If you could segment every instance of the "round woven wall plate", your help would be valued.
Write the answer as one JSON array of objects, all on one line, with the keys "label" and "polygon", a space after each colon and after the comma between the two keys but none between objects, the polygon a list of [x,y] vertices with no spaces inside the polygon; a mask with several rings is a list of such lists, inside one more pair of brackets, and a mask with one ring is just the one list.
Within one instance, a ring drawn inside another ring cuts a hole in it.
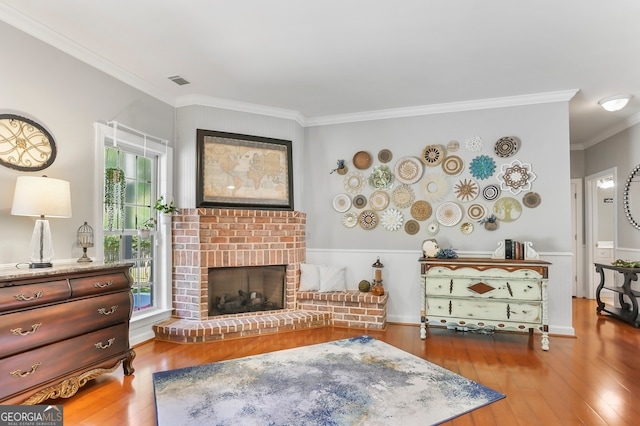
[{"label": "round woven wall plate", "polygon": [[494,147],[494,151],[498,157],[507,158],[513,156],[518,150],[519,146],[517,138],[513,137],[502,137],[495,143]]},{"label": "round woven wall plate", "polygon": [[539,194],[535,192],[528,192],[523,196],[522,200],[524,205],[529,208],[534,208],[540,205],[541,201],[541,198]]},{"label": "round woven wall plate", "polygon": [[496,185],[490,184],[492,185],[488,185],[483,189],[482,194],[486,201],[492,201],[498,198],[501,192],[500,188]]},{"label": "round woven wall plate", "polygon": [[481,219],[486,215],[486,211],[485,207],[480,204],[473,204],[471,205],[470,205],[467,211],[467,215],[468,215],[470,219],[476,220],[480,220]]},{"label": "round woven wall plate", "polygon": [[422,177],[423,171],[423,165],[421,161],[417,158],[408,156],[400,158],[396,163],[395,168],[395,173],[396,179],[402,183],[407,184],[412,184],[418,181]]},{"label": "round woven wall plate", "polygon": [[387,163],[391,160],[393,156],[391,151],[387,149],[383,149],[379,151],[378,156],[378,160],[382,163]]},{"label": "round woven wall plate", "polygon": [[464,166],[464,162],[461,157],[453,155],[445,157],[441,165],[444,173],[448,175],[453,176],[460,174],[463,170]]},{"label": "round woven wall plate", "polygon": [[353,206],[359,209],[361,209],[365,207],[367,203],[367,198],[363,195],[358,195],[354,197],[352,202]]},{"label": "round woven wall plate", "polygon": [[378,223],[378,217],[377,213],[371,210],[366,210],[359,214],[358,222],[362,228],[367,230],[375,228]]},{"label": "round woven wall plate", "polygon": [[432,213],[432,208],[430,204],[426,201],[422,200],[417,200],[412,206],[410,211],[413,218],[420,221],[424,221],[430,217]]},{"label": "round woven wall plate", "polygon": [[376,191],[372,193],[369,199],[369,203],[372,209],[380,211],[385,209],[388,205],[390,200],[389,196],[386,192],[380,191]]},{"label": "round woven wall plate", "polygon": [[405,232],[410,235],[414,235],[419,232],[420,228],[420,227],[419,223],[415,220],[408,220],[405,224],[404,229],[405,227]]},{"label": "round woven wall plate", "polygon": [[421,161],[428,166],[436,166],[442,163],[445,156],[445,150],[443,146],[439,145],[427,145],[423,150],[421,156]]},{"label": "round woven wall plate", "polygon": [[353,163],[356,168],[363,170],[369,168],[372,162],[372,161],[371,157],[369,153],[364,151],[359,151],[354,155],[353,159]]}]

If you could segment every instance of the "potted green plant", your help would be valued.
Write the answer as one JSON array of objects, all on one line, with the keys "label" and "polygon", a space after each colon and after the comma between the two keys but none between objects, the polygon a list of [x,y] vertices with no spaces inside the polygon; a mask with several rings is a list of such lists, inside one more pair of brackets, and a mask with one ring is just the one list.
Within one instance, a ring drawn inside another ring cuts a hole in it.
[{"label": "potted green plant", "polygon": [[107,216],[107,230],[112,231],[114,227],[114,223],[124,223],[124,211],[126,184],[125,174],[123,170],[118,168],[108,168],[105,170],[104,191],[104,197],[105,209]]},{"label": "potted green plant", "polygon": [[152,218],[148,218],[138,229],[138,235],[142,240],[148,239],[156,224],[156,219]]},{"label": "potted green plant", "polygon": [[484,225],[484,229],[492,231],[498,229],[498,218],[494,215],[496,214],[491,214],[486,217],[480,220],[479,223]]},{"label": "potted green plant", "polygon": [[104,259],[105,263],[115,262],[119,261],[120,239],[120,235],[105,235],[103,243],[104,249]]},{"label": "potted green plant", "polygon": [[164,201],[164,196],[160,196],[156,201],[154,205],[155,210],[161,213],[161,219],[168,220],[171,216],[179,211],[177,207],[176,208],[173,201],[168,203]]}]

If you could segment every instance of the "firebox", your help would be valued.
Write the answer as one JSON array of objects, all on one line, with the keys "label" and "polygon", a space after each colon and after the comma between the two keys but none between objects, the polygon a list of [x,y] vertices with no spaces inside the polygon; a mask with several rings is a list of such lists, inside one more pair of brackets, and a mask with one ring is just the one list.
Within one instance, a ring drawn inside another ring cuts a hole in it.
[{"label": "firebox", "polygon": [[235,314],[249,312],[283,309],[284,301],[286,273],[286,265],[267,265],[263,266],[227,267],[210,268],[208,272],[208,316]]}]

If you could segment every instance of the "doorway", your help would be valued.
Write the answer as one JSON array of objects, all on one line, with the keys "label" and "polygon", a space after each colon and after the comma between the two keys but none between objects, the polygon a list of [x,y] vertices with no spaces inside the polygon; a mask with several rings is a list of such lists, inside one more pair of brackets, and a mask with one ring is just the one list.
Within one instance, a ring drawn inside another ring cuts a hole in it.
[{"label": "doorway", "polygon": [[[603,263],[610,264],[615,258],[615,249],[617,245],[616,225],[617,211],[616,191],[617,179],[616,168],[611,168],[589,176],[585,177],[585,203],[586,223],[585,227],[587,252],[586,273],[587,281],[586,298],[595,299],[595,291],[600,281],[600,276],[595,272],[594,263]],[[612,295],[603,293],[602,298],[612,299]],[[607,276],[606,280],[612,283],[615,277]],[[613,271],[605,271],[605,275],[613,274]]]}]

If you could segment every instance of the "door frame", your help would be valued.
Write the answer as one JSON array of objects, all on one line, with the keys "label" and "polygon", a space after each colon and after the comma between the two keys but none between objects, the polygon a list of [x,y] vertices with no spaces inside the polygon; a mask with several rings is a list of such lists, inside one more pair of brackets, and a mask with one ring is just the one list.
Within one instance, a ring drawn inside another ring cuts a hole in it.
[{"label": "door frame", "polygon": [[[618,183],[617,174],[617,167],[613,167],[585,177],[585,217],[586,221],[585,228],[586,244],[585,281],[587,285],[586,292],[586,298],[595,299],[595,290],[599,282],[595,278],[595,272],[593,262],[595,255],[596,243],[598,240],[598,231],[597,226],[598,222],[597,211],[597,180],[606,176],[613,176],[614,183],[617,187]],[[617,216],[618,204],[616,195],[618,192],[616,188],[614,192],[613,219],[613,255],[615,259],[617,244]]]},{"label": "door frame", "polygon": [[573,259],[572,263],[573,269],[573,275],[572,296],[579,297],[583,298],[587,297],[586,285],[584,278],[584,215],[583,192],[583,181],[581,178],[571,179],[572,204],[572,222],[573,244]]}]

